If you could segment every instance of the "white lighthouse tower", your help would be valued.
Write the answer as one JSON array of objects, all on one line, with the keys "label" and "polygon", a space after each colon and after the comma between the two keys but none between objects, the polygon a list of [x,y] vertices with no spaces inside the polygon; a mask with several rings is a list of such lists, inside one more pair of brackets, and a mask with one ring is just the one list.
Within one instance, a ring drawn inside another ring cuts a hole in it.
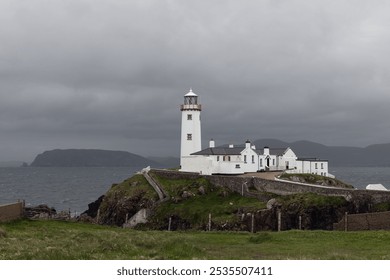
[{"label": "white lighthouse tower", "polygon": [[198,102],[198,96],[191,89],[184,97],[184,104],[180,107],[182,112],[181,135],[181,147],[180,164],[183,169],[183,158],[190,156],[193,153],[197,152],[201,150],[201,120],[200,118],[201,106]]}]

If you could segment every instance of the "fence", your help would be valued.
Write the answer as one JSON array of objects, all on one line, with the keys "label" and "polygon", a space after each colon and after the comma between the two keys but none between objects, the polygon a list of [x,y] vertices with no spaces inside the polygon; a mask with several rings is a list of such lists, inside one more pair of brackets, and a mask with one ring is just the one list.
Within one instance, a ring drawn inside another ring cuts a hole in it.
[{"label": "fence", "polygon": [[18,202],[10,204],[0,205],[0,222],[5,222],[15,220],[23,217],[24,211],[24,201],[20,202]]},{"label": "fence", "polygon": [[333,230],[355,231],[366,230],[390,230],[390,211],[385,212],[380,212],[357,214],[348,214],[347,212],[340,222],[333,224]]}]

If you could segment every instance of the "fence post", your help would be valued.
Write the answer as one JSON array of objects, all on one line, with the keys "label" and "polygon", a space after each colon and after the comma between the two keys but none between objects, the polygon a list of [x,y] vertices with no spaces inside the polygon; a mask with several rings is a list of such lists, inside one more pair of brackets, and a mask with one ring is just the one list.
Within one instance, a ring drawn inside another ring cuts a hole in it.
[{"label": "fence post", "polygon": [[255,217],[254,213],[252,213],[251,220],[251,233],[254,233],[254,217]]},{"label": "fence post", "polygon": [[278,221],[278,232],[282,231],[281,230],[281,211],[279,208],[277,213]]},{"label": "fence post", "polygon": [[126,225],[128,221],[128,213],[126,213],[125,222]]},{"label": "fence post", "polygon": [[99,224],[100,214],[100,209],[98,209],[96,219],[96,223]]},{"label": "fence post", "polygon": [[171,217],[170,215],[169,220],[168,227],[168,231],[171,231],[172,215]]},{"label": "fence post", "polygon": [[211,231],[211,219],[212,217],[210,212],[209,215],[208,227],[208,231]]},{"label": "fence post", "polygon": [[344,218],[345,224],[345,230],[347,233],[348,229],[348,212],[345,212],[345,220]]},{"label": "fence post", "polygon": [[303,229],[302,228],[302,216],[299,216],[299,230]]}]

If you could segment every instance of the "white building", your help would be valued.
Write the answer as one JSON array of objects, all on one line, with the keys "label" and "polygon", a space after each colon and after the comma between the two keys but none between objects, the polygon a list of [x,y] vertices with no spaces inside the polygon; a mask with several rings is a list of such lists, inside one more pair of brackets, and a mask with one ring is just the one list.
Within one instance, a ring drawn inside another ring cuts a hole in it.
[{"label": "white building", "polygon": [[307,173],[328,176],[328,162],[324,160],[312,159],[298,159],[295,153],[289,148],[273,148],[265,147],[261,149],[256,149],[248,139],[244,145],[215,146],[215,141],[211,140],[208,148],[201,150],[201,123],[200,118],[201,106],[198,102],[198,97],[192,90],[184,96],[184,103],[181,107],[182,115],[181,140],[181,158],[180,156],[181,171],[188,172],[196,172],[209,175],[214,174],[242,174],[251,172],[272,171],[287,171],[290,173]]}]

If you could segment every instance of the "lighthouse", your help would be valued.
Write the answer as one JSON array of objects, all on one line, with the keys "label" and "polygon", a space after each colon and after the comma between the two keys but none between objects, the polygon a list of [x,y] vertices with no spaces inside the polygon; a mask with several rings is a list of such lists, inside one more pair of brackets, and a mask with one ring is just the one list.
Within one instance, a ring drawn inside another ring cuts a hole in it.
[{"label": "lighthouse", "polygon": [[184,103],[180,107],[182,113],[181,132],[181,146],[180,163],[183,168],[183,158],[189,156],[193,153],[197,152],[201,150],[201,119],[200,115],[201,109],[201,105],[198,103],[199,101],[198,95],[191,90],[184,96]]}]

